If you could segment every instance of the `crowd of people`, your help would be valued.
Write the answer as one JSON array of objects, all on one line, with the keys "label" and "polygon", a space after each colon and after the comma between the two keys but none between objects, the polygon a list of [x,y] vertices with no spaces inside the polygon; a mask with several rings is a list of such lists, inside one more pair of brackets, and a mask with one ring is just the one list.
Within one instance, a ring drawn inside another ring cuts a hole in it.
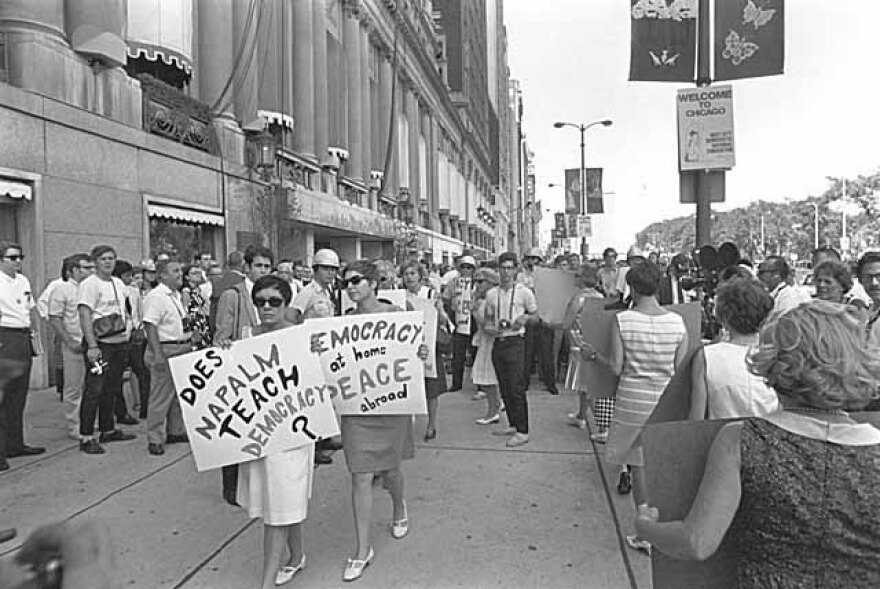
[{"label": "crowd of people", "polygon": [[[238,340],[322,318],[344,315],[345,297],[353,314],[404,311],[381,296],[386,289],[405,289],[407,310],[433,307],[437,313],[436,378],[425,378],[428,415],[423,441],[436,440],[440,395],[474,386],[474,399],[487,401],[473,420],[514,448],[530,443],[528,394],[534,372],[549,395],[568,390],[578,393],[577,410],[560,419],[590,433],[593,443],[604,446],[604,461],[619,469],[617,492],[632,495],[638,517],[627,545],[645,553],[654,548],[678,558],[707,559],[727,533],[735,534],[745,556],[740,571],[743,586],[812,586],[813,579],[845,580],[850,587],[880,584],[880,515],[876,465],[880,459],[880,431],[853,421],[847,412],[879,408],[880,252],[864,253],[852,271],[832,248],[817,250],[812,259],[813,294],[796,282],[785,258],[769,255],[756,266],[744,258],[720,272],[711,307],[722,329],[716,340],[697,342],[671,305],[704,299],[709,293],[685,288],[693,263],[686,253],[666,259],[631,248],[623,263],[611,247],[597,261],[570,254],[548,261],[539,248],[479,261],[465,250],[448,269],[414,257],[398,267],[388,260],[341,261],[333,249],[316,251],[310,268],[290,260],[276,261],[272,251],[256,245],[229,255],[223,268],[205,252],[188,263],[164,257],[135,266],[118,259],[113,246],[101,245],[64,259],[60,276],[36,299],[20,269],[24,253],[20,245],[0,242],[0,361],[4,370],[0,408],[0,471],[10,468],[7,459],[44,452],[23,442],[23,417],[31,359],[41,343],[33,338],[40,315],[49,321],[61,347],[66,425],[84,454],[103,454],[105,445],[136,438],[120,427],[146,419],[148,455],[162,455],[165,445],[188,442],[167,359],[209,345],[228,347]],[[355,550],[342,572],[345,582],[358,579],[375,558],[370,531],[375,488],[388,490],[392,503],[391,536],[402,540],[410,530],[401,462],[414,456],[414,423],[410,416],[341,416],[341,437],[223,469],[223,498],[265,522],[262,587],[289,582],[306,564],[301,525],[307,516],[314,468],[342,449],[351,478]],[[683,521],[665,521],[649,501],[642,432],[669,381],[685,370],[690,378],[690,420],[734,419],[713,442],[704,480],[690,513]],[[558,323],[539,319],[535,288],[536,268],[545,265],[571,274],[578,287]],[[581,312],[588,299],[602,299],[604,309],[615,311],[607,350],[599,350]],[[780,566],[768,553],[806,563],[801,544],[810,544],[817,560],[839,559],[852,567]],[[617,377],[612,390],[592,390],[589,363],[600,363]],[[138,390],[129,406],[122,391],[125,370]],[[832,492],[835,513],[817,515]],[[834,521],[820,530],[808,520]],[[429,351],[422,345],[418,356],[427,362]]]}]

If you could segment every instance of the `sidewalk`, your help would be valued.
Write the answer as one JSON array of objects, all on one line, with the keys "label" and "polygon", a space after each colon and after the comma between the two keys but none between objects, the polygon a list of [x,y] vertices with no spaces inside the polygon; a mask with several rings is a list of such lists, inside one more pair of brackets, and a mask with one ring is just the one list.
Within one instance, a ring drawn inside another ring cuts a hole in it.
[{"label": "sidewalk", "polygon": [[[422,444],[423,418],[417,422],[417,458],[404,464],[411,531],[403,541],[392,540],[387,528],[391,515],[387,493],[375,494],[373,537],[376,558],[355,586],[366,588],[411,587],[583,587],[601,589],[650,588],[649,558],[622,547],[611,507],[620,515],[623,533],[632,533],[632,498],[606,492],[595,454],[585,432],[567,425],[563,416],[577,404],[575,395],[551,396],[533,389],[529,394],[532,442],[518,449],[506,449],[503,441],[472,421],[483,414],[485,403],[470,401],[471,389],[441,396],[437,439]],[[67,518],[97,518],[107,522],[113,531],[121,586],[148,589],[167,587],[234,589],[257,586],[262,556],[262,525],[221,501],[219,472],[197,473],[187,445],[172,445],[161,458],[147,455],[142,425],[130,429],[140,435],[136,441],[110,444],[104,456],[89,456],[78,452],[76,442],[65,437],[61,404],[54,390],[32,391],[29,399],[26,438],[29,444],[48,446],[49,452],[31,459],[11,459],[12,469],[0,475],[0,528],[18,526],[20,538],[1,547],[0,556],[8,555],[36,524]],[[318,468],[304,534],[309,565],[288,587],[340,587],[343,564],[354,548],[348,474],[340,452],[332,465]],[[616,473],[610,472],[609,484],[616,485]]]}]

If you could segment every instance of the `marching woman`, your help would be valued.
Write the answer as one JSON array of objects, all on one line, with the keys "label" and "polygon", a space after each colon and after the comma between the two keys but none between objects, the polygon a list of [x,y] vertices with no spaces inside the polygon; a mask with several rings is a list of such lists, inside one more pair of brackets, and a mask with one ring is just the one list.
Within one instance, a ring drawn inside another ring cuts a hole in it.
[{"label": "marching woman", "polygon": [[[264,523],[264,549],[261,588],[266,589],[286,583],[305,567],[306,561],[303,544],[301,523],[307,518],[308,502],[311,494],[314,465],[314,444],[307,444],[297,448],[239,464],[238,474],[237,501],[246,511],[251,518],[262,518]],[[260,324],[253,327],[252,335],[267,333],[293,326],[284,316],[292,298],[292,289],[284,279],[273,275],[265,275],[255,282],[252,291],[252,301],[258,312]],[[233,343],[230,339],[214,342],[221,347],[227,348]],[[288,556],[283,567],[281,564],[285,543],[288,549]]]},{"label": "marching woman", "polygon": [[476,419],[476,423],[480,425],[487,425],[500,422],[501,404],[497,377],[492,359],[492,353],[495,336],[487,333],[484,328],[486,321],[485,317],[486,305],[485,295],[492,288],[498,286],[500,279],[498,273],[490,268],[483,268],[477,270],[474,275],[475,297],[473,316],[478,328],[473,337],[473,344],[477,349],[471,375],[472,380],[478,391],[484,392],[488,403],[486,416]]},{"label": "marching woman", "polygon": [[[605,460],[609,463],[625,468],[621,473],[617,491],[624,494],[632,490],[637,509],[647,503],[641,432],[669,381],[682,366],[688,348],[687,333],[681,316],[660,306],[656,297],[662,276],[660,270],[652,263],[633,265],[626,275],[626,282],[632,294],[635,305],[632,309],[619,313],[612,327],[611,350],[607,359],[586,342],[582,346],[582,357],[589,361],[602,361],[619,377],[614,414],[606,444]],[[627,543],[632,548],[649,551],[651,544],[635,536],[626,536]]]},{"label": "marching woman", "polygon": [[[404,479],[400,468],[402,460],[411,459],[414,455],[412,415],[341,415],[341,430],[346,462],[352,478],[352,500],[357,546],[355,558],[348,559],[343,575],[343,581],[354,581],[361,577],[365,568],[370,565],[374,557],[370,536],[374,483],[382,485],[391,495],[393,512],[390,528],[392,537],[400,540],[408,534],[409,525],[406,504],[404,498]],[[402,311],[397,306],[377,300],[379,277],[376,266],[368,260],[356,260],[344,269],[342,285],[356,307],[352,314],[356,315]],[[418,356],[423,360],[427,358],[427,346],[421,345]]]},{"label": "marching woman", "polygon": [[[441,325],[447,325],[449,321],[444,309],[439,292],[427,285],[427,270],[417,261],[413,261],[404,265],[401,272],[403,284],[406,292],[408,306],[415,310],[419,310],[425,305],[430,305],[436,308],[438,332]],[[437,378],[424,377],[427,402],[428,418],[424,439],[426,443],[435,438],[437,433],[436,424],[439,396],[448,391],[443,357],[438,346],[435,350],[434,365],[436,369]]]}]

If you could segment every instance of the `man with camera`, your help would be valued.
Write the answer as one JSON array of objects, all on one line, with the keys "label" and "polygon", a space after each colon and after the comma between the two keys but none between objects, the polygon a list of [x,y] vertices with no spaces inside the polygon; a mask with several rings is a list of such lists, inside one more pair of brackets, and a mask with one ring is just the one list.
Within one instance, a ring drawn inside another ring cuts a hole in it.
[{"label": "man with camera", "polygon": [[164,455],[164,444],[182,443],[188,441],[182,416],[168,362],[169,358],[192,351],[192,330],[189,317],[181,299],[180,290],[183,280],[181,263],[174,261],[161,260],[157,265],[158,285],[148,293],[143,302],[143,322],[148,344],[144,359],[150,370],[150,393],[147,418],[148,452],[152,455]]}]

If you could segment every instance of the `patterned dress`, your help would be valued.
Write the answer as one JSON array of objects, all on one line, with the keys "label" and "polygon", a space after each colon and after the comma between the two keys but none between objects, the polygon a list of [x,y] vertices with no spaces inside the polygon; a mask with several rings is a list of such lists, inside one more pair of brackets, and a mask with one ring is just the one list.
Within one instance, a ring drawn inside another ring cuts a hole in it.
[{"label": "patterned dress", "polygon": [[[737,554],[737,587],[751,589],[778,588],[782,589],[809,588],[814,589],[880,587],[880,445],[849,445],[823,441],[792,433],[761,418],[750,418],[744,421],[740,447],[742,500],[724,542],[731,542]],[[871,428],[863,424],[850,428]]]},{"label": "patterned dress", "polygon": [[632,309],[616,315],[623,345],[624,355],[623,367],[618,384],[614,414],[606,447],[606,461],[612,464],[641,466],[645,463],[639,438],[643,427],[653,411],[662,393],[676,371],[674,364],[676,352],[686,333],[684,322],[680,315],[670,312],[659,315],[649,315]]},{"label": "patterned dress", "polygon": [[182,292],[188,294],[188,301],[187,312],[192,332],[192,337],[194,349],[201,349],[209,347],[212,342],[212,336],[210,330],[207,312],[206,314],[207,305],[200,288],[191,288],[184,285]]}]

